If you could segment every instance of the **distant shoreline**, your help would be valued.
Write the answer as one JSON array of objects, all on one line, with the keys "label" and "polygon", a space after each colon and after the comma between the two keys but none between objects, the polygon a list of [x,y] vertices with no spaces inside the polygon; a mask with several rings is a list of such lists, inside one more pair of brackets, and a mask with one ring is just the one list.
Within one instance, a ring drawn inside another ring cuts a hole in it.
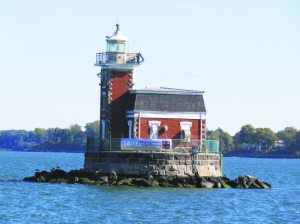
[{"label": "distant shoreline", "polygon": [[[228,152],[223,154],[223,157],[229,157],[250,158],[263,158],[282,159],[300,159],[300,156],[298,156],[289,151],[284,150],[278,151],[268,152],[241,150],[236,150],[238,151],[234,151]],[[46,145],[42,145],[44,146],[42,147],[37,146],[32,148],[22,150],[12,149],[6,149],[0,148],[0,151],[4,151],[23,152],[44,152],[65,153],[85,153],[85,147],[81,147],[72,145],[53,145],[46,147]]]},{"label": "distant shoreline", "polygon": [[287,159],[300,159],[300,156],[295,155],[293,152],[286,150],[273,151],[269,152],[259,151],[241,150],[236,150],[238,151],[234,151],[228,152],[223,154],[224,157],[231,157],[250,158],[274,158],[274,159],[278,158],[278,159],[282,158]]},{"label": "distant shoreline", "polygon": [[85,151],[75,151],[59,150],[55,150],[39,149],[34,150],[26,149],[22,150],[8,149],[0,149],[0,152],[44,152],[59,153],[85,153]]},{"label": "distant shoreline", "polygon": [[70,144],[59,144],[43,143],[30,148],[24,149],[10,149],[4,148],[6,149],[0,149],[0,151],[6,151],[25,152],[47,152],[66,153],[84,153],[85,151],[85,146]]}]

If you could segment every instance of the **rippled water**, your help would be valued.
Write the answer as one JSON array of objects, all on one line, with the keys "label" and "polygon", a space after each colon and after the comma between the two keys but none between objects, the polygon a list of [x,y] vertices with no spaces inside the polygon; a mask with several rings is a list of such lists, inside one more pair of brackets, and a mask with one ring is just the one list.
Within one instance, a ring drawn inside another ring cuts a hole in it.
[{"label": "rippled water", "polygon": [[231,178],[241,175],[249,174],[271,183],[274,189],[268,190],[208,189],[210,190],[196,189],[139,188],[129,187],[91,186],[76,185],[27,183],[21,181],[22,177],[32,175],[36,169],[44,170],[59,166],[65,170],[81,168],[83,164],[83,154],[42,153],[0,152],[0,223],[300,223],[300,160],[272,159],[224,158],[224,174]]}]

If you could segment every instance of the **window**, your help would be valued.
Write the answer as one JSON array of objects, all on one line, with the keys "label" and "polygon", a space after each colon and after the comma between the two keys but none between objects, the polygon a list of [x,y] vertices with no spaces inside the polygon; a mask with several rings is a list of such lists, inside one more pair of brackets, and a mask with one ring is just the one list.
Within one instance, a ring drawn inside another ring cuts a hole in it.
[{"label": "window", "polygon": [[191,140],[191,132],[192,122],[180,122],[181,132],[181,141],[186,142],[190,142]]},{"label": "window", "polygon": [[102,127],[101,128],[102,130],[101,137],[103,141],[105,138],[105,120],[101,120],[101,123]]},{"label": "window", "polygon": [[107,96],[106,97],[106,92],[102,92],[101,95],[101,110],[104,111],[106,110],[106,102],[107,104],[106,100]]},{"label": "window", "polygon": [[148,124],[149,122],[150,130],[150,139],[157,139],[158,137],[158,127],[159,127],[161,122],[159,121],[149,121]]},{"label": "window", "polygon": [[131,120],[129,120],[127,121],[128,125],[128,134],[129,136],[127,137],[132,138],[132,127],[133,121]]},{"label": "window", "polygon": [[108,46],[108,51],[111,52],[124,52],[125,50],[125,44],[117,43],[110,43]]}]

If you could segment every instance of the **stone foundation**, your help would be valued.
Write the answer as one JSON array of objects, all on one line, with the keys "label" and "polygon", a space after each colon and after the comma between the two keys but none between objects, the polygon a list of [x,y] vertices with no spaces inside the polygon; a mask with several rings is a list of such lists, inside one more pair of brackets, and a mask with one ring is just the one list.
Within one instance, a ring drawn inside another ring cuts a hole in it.
[{"label": "stone foundation", "polygon": [[221,158],[219,154],[205,153],[201,153],[197,155],[197,160],[192,161],[192,155],[189,153],[161,152],[140,152],[118,151],[114,151],[112,152],[85,153],[85,162],[84,169],[91,171],[98,170],[99,172],[108,173],[114,171],[118,174],[142,176],[152,174],[152,175],[169,176],[189,176],[194,175],[193,170],[193,164],[195,163],[199,176],[222,176]]}]

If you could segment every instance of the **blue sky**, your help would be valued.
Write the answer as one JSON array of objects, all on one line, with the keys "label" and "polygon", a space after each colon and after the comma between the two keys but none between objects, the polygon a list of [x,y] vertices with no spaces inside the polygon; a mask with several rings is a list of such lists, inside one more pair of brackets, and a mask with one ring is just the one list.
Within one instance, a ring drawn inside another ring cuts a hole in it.
[{"label": "blue sky", "polygon": [[170,87],[203,90],[205,94],[208,129],[215,129],[220,127],[234,134],[242,125],[250,123],[257,127],[271,127],[275,132],[289,126],[293,126],[300,130],[300,109],[299,103],[300,88],[300,2],[296,0],[265,0],[237,1],[211,0],[135,1],[100,1],[92,0],[80,1],[0,0],[0,94],[1,104],[0,129],[25,129],[30,130],[36,127],[66,127],[75,123],[83,124],[99,119],[99,90],[97,74],[100,69],[93,66],[96,52],[105,51],[105,36],[114,33],[115,23],[119,22],[123,33],[131,39],[130,52],[141,52],[146,62],[137,69],[137,88],[165,86]]}]

